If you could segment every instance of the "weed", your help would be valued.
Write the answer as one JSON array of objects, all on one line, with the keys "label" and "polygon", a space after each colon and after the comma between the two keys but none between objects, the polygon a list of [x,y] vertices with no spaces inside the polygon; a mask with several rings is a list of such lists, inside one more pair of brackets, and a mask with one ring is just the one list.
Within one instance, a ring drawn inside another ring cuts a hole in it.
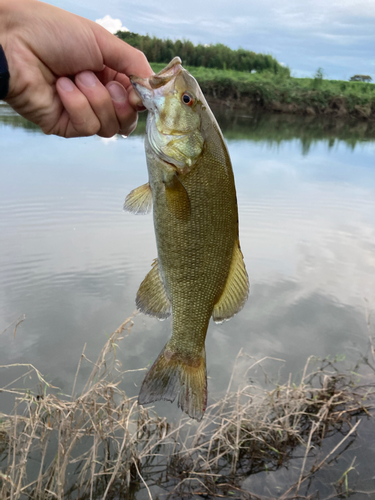
[{"label": "weed", "polygon": [[[278,485],[283,500],[307,495],[308,485],[316,473],[338,456],[339,451],[354,435],[361,421],[357,418],[362,414],[369,415],[373,412],[374,387],[370,385],[358,388],[349,374],[341,374],[331,360],[322,360],[319,367],[314,368],[312,359],[308,360],[299,383],[276,384],[266,391],[248,382],[245,376],[243,385],[232,391],[232,379],[224,397],[209,407],[200,424],[184,417],[174,426],[151,410],[140,407],[134,398],[128,398],[121,388],[121,380],[128,375],[116,358],[116,347],[131,330],[134,321],[130,317],[111,335],[102,350],[82,391],[76,396],[76,381],[81,364],[89,362],[84,349],[80,358],[71,396],[56,395],[54,389],[33,365],[24,365],[28,373],[35,372],[40,382],[40,390],[36,393],[7,386],[1,390],[16,397],[13,415],[1,415],[0,430],[0,496],[2,500],[35,499],[134,499],[139,489],[144,489],[149,499],[153,498],[152,488],[157,488],[170,498],[262,498],[243,489],[243,481],[251,475],[262,472],[269,474],[291,462],[295,449],[304,449],[302,463],[296,482],[283,488]],[[349,473],[354,470],[354,460],[334,486],[342,496],[352,493]],[[317,452],[324,439],[342,432],[343,438],[322,458]],[[247,373],[262,361],[249,361]],[[251,359],[241,351],[236,359]]]}]

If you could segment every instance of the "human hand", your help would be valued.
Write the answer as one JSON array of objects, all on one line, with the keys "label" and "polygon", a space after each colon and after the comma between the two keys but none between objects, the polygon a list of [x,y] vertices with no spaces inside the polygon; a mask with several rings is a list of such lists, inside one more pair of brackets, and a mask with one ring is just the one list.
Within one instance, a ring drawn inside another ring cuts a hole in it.
[{"label": "human hand", "polygon": [[128,136],[134,129],[137,122],[137,111],[143,109],[140,99],[133,89],[128,77],[132,75],[147,77],[153,73],[143,53],[125,43],[94,22],[36,0],[0,0],[0,40],[7,58],[10,74],[9,91],[5,100],[21,115],[40,126],[45,133],[68,137],[87,136],[97,134],[103,137],[110,137],[117,133]]}]

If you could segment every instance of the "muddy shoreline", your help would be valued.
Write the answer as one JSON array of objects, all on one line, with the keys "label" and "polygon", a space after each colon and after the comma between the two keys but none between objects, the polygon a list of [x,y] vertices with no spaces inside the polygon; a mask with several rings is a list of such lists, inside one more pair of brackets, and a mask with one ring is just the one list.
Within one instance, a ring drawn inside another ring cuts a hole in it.
[{"label": "muddy shoreline", "polygon": [[365,105],[355,105],[351,108],[345,98],[337,97],[332,98],[327,105],[317,105],[281,102],[276,100],[265,102],[258,97],[245,97],[235,98],[233,97],[219,98],[206,94],[207,101],[210,105],[222,107],[235,110],[244,110],[254,112],[262,111],[283,114],[288,114],[310,116],[326,116],[342,118],[354,118],[354,119],[375,121],[375,104],[370,102]]}]

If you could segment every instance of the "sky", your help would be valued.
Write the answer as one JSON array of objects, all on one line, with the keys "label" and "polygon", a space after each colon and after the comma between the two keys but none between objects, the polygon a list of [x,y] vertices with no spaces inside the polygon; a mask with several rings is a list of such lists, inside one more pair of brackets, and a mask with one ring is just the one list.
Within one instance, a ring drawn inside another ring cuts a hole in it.
[{"label": "sky", "polygon": [[222,43],[234,49],[240,48],[273,55],[280,62],[290,67],[293,77],[313,76],[318,68],[322,68],[326,78],[347,80],[355,74],[369,75],[375,80],[375,0],[274,0],[196,0],[182,1],[128,0],[47,0],[47,2],[93,20],[113,19],[117,22],[106,23],[108,27],[126,29],[141,34],[147,34],[161,38],[187,39],[196,44]]}]

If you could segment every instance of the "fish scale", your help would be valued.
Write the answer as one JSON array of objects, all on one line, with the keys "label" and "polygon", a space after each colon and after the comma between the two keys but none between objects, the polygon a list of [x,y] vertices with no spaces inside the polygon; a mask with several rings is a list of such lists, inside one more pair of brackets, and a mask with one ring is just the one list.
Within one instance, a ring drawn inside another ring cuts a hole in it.
[{"label": "fish scale", "polygon": [[162,399],[173,401],[178,396],[178,405],[191,417],[199,420],[203,417],[207,402],[207,386],[205,341],[210,317],[219,322],[234,316],[243,306],[249,293],[249,281],[239,244],[238,213],[234,177],[228,152],[219,127],[196,81],[182,66],[179,58],[175,58],[165,69],[147,79],[132,77],[132,83],[149,112],[147,123],[145,145],[149,182],[131,192],[126,199],[124,208],[135,213],[146,213],[152,205],[158,257],[139,289],[136,300],[137,306],[144,313],[163,319],[172,313],[172,335],[145,377],[139,395],[139,404],[146,404]]}]

